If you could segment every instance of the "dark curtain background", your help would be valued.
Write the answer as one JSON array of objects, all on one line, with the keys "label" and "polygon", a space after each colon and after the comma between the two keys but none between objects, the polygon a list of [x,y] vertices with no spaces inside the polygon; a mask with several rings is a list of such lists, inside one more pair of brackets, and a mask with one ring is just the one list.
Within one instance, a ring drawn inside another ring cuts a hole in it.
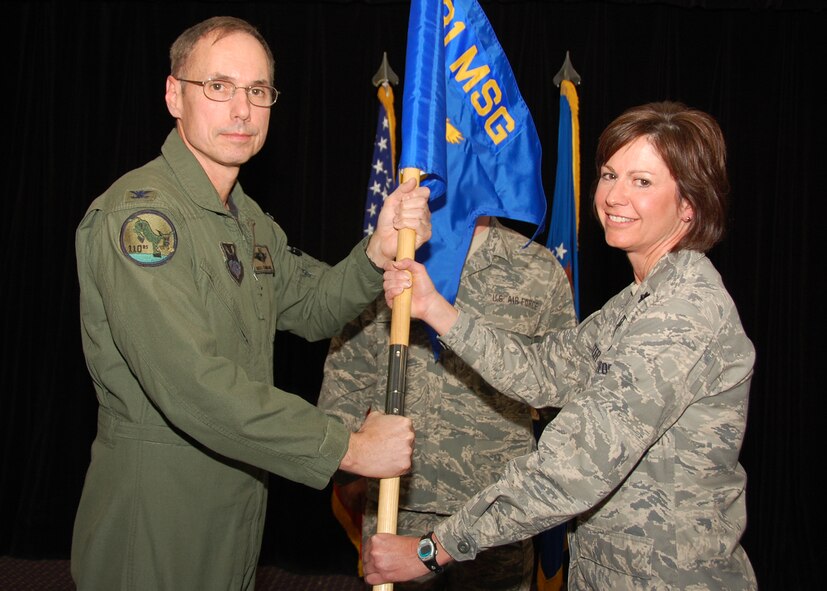
[{"label": "dark curtain background", "polygon": [[[331,263],[340,258],[359,237],[377,105],[371,80],[385,51],[404,84],[407,2],[343,1],[333,2],[11,2],[3,6],[6,65],[0,81],[4,115],[2,269],[2,369],[0,385],[0,553],[27,558],[68,558],[72,524],[95,431],[96,404],[80,346],[73,233],[89,202],[118,176],[156,156],[173,122],[163,102],[168,46],[182,29],[207,16],[230,13],[256,23],[270,42],[277,59],[276,84],[283,93],[272,115],[269,140],[262,152],[241,171],[241,182],[286,230],[293,244]],[[827,22],[821,1],[522,1],[481,2],[506,51],[543,141],[545,181],[550,201],[554,182],[559,91],[552,81],[568,50],[579,75],[583,195],[587,197],[594,175],[592,160],[598,132],[626,107],[654,100],[676,99],[708,111],[719,120],[728,140],[733,197],[728,236],[711,254],[734,298],[758,353],[742,461],[748,473],[749,526],[743,540],[764,589],[812,589],[825,559],[818,483],[825,463],[819,445],[824,391],[817,371],[825,349],[816,342],[824,269],[817,234],[825,208],[816,199],[825,171],[822,87],[827,53],[823,36]],[[262,560],[302,571],[353,572],[356,557],[329,512],[329,490],[315,492],[274,476]],[[581,307],[585,316],[633,278],[624,256],[607,248],[585,198],[581,213]],[[315,403],[327,342],[308,344],[287,334],[278,336],[277,383]],[[401,85],[397,90],[397,114],[401,113]]]}]

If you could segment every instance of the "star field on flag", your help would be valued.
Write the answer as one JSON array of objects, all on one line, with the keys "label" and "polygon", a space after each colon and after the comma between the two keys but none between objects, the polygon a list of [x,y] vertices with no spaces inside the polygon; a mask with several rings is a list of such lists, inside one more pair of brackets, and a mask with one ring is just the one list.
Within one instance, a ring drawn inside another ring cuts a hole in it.
[{"label": "star field on flag", "polygon": [[363,226],[363,235],[370,235],[375,231],[377,217],[384,200],[392,191],[395,185],[393,166],[393,158],[391,146],[391,126],[385,106],[380,102],[379,107],[370,176],[368,183]]}]

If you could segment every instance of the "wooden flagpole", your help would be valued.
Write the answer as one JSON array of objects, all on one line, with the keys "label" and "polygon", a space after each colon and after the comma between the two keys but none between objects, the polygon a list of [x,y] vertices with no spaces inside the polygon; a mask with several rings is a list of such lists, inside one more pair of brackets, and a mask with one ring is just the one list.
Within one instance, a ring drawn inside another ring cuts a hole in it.
[{"label": "wooden flagpole", "polygon": [[[386,393],[386,414],[404,415],[405,380],[410,328],[411,287],[394,298],[392,312],[389,346],[388,373],[388,383]],[[380,479],[377,524],[377,533],[396,533],[399,495],[399,477]],[[399,233],[396,261],[406,258],[414,259],[415,251],[415,231],[411,229],[401,229]],[[420,170],[413,168],[402,169],[402,183],[413,177],[419,185]],[[373,591],[392,591],[393,586],[392,582],[373,586]]]}]

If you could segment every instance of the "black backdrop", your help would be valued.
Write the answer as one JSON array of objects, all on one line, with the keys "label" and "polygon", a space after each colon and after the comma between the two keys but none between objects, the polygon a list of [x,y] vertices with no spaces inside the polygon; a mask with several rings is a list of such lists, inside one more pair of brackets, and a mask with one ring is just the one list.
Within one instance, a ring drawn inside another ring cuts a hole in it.
[{"label": "black backdrop", "polygon": [[[168,47],[178,33],[200,19],[219,14],[242,16],[259,26],[277,55],[276,84],[283,93],[273,113],[267,146],[240,173],[244,186],[284,226],[293,244],[327,261],[337,261],[359,237],[377,105],[371,80],[385,51],[403,82],[408,3],[399,0],[318,2],[15,2],[4,5],[3,47],[6,60],[0,83],[6,133],[2,161],[4,191],[2,325],[0,405],[0,554],[34,558],[67,558],[74,514],[95,429],[96,405],[81,351],[73,241],[75,228],[89,202],[122,173],[156,156],[172,121],[163,103]],[[825,71],[825,13],[819,0],[546,1],[482,1],[511,63],[543,141],[545,181],[550,201],[554,178],[559,94],[552,81],[568,50],[584,82],[579,86],[583,193],[587,194],[594,176],[592,161],[597,133],[626,107],[653,100],[677,99],[716,115],[728,139],[733,197],[728,236],[711,254],[735,300],[758,354],[742,461],[748,472],[748,528],[743,541],[764,589],[810,589],[825,559],[818,486],[824,467],[819,441],[824,389],[816,384],[823,349],[815,339],[823,288],[816,216],[824,213],[815,200],[825,168],[823,108],[818,99]],[[274,476],[262,560],[305,571],[348,572],[356,558],[329,512],[329,491],[313,491]],[[581,213],[581,309],[587,315],[632,279],[625,257],[607,248],[586,204]],[[315,402],[327,342],[308,344],[290,335],[278,335],[277,384]]]}]

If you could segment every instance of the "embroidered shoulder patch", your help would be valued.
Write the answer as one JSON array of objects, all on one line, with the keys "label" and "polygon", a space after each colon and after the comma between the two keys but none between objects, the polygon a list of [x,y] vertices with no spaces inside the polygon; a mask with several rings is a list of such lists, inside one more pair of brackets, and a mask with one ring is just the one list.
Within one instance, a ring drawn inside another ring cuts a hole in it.
[{"label": "embroidered shoulder patch", "polygon": [[173,224],[168,217],[156,210],[141,210],[130,215],[122,225],[120,233],[120,245],[122,252],[134,262],[141,266],[158,266],[164,264],[170,260],[175,252],[177,244],[177,234]]}]

